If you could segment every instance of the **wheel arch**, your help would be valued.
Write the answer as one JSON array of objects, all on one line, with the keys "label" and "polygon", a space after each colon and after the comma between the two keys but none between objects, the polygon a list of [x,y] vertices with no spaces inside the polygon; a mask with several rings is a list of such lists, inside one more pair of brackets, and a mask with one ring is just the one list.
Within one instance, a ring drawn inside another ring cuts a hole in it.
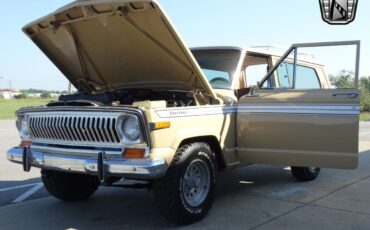
[{"label": "wheel arch", "polygon": [[226,163],[222,153],[223,152],[221,146],[217,137],[210,135],[206,136],[204,136],[190,137],[185,139],[181,141],[178,147],[179,148],[184,145],[196,142],[203,142],[209,144],[209,145],[211,148],[211,149],[215,154],[218,167],[218,170],[222,170],[226,168]]}]

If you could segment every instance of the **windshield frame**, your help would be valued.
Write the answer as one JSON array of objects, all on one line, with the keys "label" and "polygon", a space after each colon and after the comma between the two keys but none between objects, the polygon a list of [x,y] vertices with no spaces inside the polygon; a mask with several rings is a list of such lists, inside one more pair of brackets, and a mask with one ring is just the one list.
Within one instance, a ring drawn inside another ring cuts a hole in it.
[{"label": "windshield frame", "polygon": [[[233,90],[235,85],[235,81],[237,80],[238,82],[240,75],[240,71],[243,60],[244,59],[245,51],[243,48],[237,47],[226,46],[224,47],[198,47],[190,48],[190,50],[195,59],[199,65],[200,68],[205,77],[213,89],[218,90],[216,89],[225,90]],[[194,52],[198,52],[196,51],[220,51],[218,52],[227,51],[234,51],[239,52],[236,57],[237,57],[236,61],[235,66],[232,72],[228,73],[230,74],[230,87],[216,87],[212,86],[206,74],[205,74],[203,69],[206,69],[201,67]]]}]

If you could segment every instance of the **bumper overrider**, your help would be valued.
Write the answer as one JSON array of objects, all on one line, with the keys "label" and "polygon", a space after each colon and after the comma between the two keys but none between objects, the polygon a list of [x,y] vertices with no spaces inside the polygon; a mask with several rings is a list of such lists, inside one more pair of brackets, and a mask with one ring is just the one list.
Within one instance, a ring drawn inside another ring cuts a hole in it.
[{"label": "bumper overrider", "polygon": [[16,147],[7,150],[7,157],[9,161],[16,163],[23,164],[23,169],[28,172],[32,166],[34,167],[59,171],[79,173],[93,175],[97,175],[101,181],[112,176],[117,177],[126,177],[136,179],[154,179],[164,176],[167,170],[167,166],[166,162],[163,158],[155,159],[146,158],[138,159],[130,159],[111,157],[103,152],[91,151],[83,153],[83,156],[58,154],[32,150],[32,148],[25,148],[23,149]]}]

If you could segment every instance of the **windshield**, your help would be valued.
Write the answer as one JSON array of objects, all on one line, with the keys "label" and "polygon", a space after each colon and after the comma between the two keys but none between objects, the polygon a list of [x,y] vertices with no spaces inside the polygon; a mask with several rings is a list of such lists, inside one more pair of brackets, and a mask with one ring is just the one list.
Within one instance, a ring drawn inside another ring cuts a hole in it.
[{"label": "windshield", "polygon": [[218,89],[228,89],[231,87],[232,79],[237,67],[241,52],[238,50],[218,49],[213,50],[193,50],[192,52],[195,58],[199,64],[205,75],[213,88]]}]

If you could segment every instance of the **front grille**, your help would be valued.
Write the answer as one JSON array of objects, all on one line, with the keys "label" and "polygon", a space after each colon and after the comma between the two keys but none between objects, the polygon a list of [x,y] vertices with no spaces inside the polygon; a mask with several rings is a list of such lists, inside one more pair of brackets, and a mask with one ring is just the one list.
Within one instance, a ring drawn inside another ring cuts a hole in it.
[{"label": "front grille", "polygon": [[92,113],[88,113],[72,115],[68,114],[33,114],[28,117],[28,124],[32,140],[56,141],[90,143],[119,144],[120,142],[116,126],[118,118],[118,115],[105,114],[103,113],[96,114]]}]

